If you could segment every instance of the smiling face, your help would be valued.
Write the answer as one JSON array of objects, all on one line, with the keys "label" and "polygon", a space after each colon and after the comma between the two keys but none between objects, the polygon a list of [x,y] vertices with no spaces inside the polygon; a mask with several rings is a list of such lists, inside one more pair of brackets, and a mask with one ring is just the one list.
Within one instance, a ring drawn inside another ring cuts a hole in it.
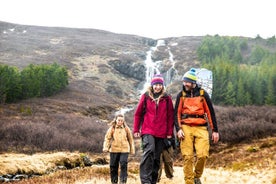
[{"label": "smiling face", "polygon": [[191,83],[192,82],[183,81],[183,85],[184,85],[186,91],[190,91],[194,88],[195,84]]},{"label": "smiling face", "polygon": [[163,85],[158,83],[156,85],[155,83],[152,87],[153,89],[153,93],[160,93],[162,91],[163,87]]}]

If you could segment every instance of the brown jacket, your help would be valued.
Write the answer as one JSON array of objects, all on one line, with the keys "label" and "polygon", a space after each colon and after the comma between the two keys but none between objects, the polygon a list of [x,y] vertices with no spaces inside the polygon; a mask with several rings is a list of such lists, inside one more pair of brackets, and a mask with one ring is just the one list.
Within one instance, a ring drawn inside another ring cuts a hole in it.
[{"label": "brown jacket", "polygon": [[107,151],[115,153],[128,153],[133,154],[135,153],[135,149],[133,137],[131,131],[129,127],[124,125],[120,127],[115,125],[115,127],[111,126],[107,131],[105,137],[103,145],[103,151],[105,152]]}]

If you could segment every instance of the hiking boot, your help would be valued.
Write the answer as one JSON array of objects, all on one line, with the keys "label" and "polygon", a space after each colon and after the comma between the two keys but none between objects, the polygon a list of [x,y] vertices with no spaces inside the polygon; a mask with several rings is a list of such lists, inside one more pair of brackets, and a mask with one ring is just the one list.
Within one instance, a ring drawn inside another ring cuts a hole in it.
[{"label": "hiking boot", "polygon": [[194,184],[201,184],[201,182],[199,178],[194,178]]}]

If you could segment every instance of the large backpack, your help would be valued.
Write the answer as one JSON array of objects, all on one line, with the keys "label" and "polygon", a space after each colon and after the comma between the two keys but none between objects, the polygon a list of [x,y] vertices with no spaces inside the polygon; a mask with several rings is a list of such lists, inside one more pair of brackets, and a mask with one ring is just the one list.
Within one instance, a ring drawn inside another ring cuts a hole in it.
[{"label": "large backpack", "polygon": [[212,71],[204,68],[196,68],[195,71],[196,69],[197,82],[198,86],[205,90],[208,93],[210,98],[211,98],[212,94],[213,82]]}]

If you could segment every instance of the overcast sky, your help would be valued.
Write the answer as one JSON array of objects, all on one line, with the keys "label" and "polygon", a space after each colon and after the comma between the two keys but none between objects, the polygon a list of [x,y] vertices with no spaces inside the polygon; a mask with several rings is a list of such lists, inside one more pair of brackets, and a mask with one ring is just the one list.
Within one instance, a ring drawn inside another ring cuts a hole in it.
[{"label": "overcast sky", "polygon": [[2,0],[0,4],[0,21],[31,25],[68,27],[83,28],[91,28],[105,30],[117,33],[130,34],[144,36],[157,39],[158,38],[186,36],[199,36],[220,34],[220,35],[256,37],[258,34],[264,38],[270,37],[276,35],[276,19],[275,0]]}]

